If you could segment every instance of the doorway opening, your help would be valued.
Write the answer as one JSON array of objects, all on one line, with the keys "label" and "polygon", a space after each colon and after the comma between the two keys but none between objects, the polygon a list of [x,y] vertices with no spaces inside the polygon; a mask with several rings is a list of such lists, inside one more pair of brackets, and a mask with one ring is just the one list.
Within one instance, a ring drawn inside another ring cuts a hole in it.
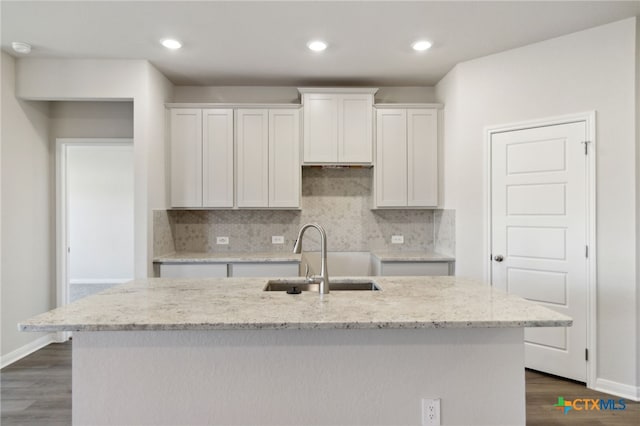
[{"label": "doorway opening", "polygon": [[131,279],[134,275],[134,195],[133,141],[128,139],[73,138],[75,139],[56,139],[56,198],[57,220],[56,228],[57,238],[57,305],[61,306]]}]

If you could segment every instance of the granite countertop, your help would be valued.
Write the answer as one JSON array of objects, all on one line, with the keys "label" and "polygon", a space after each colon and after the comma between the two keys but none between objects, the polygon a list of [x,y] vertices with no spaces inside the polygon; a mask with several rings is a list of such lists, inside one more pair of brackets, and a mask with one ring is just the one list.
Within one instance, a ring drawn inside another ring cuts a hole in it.
[{"label": "granite countertop", "polygon": [[155,257],[153,260],[154,263],[223,263],[278,262],[300,262],[301,258],[301,254],[295,254],[291,252],[264,252],[260,253],[246,252],[218,252],[214,253],[206,252],[177,252],[167,255]]},{"label": "granite countertop", "polygon": [[267,278],[168,279],[156,278],[136,280],[113,288],[19,323],[19,330],[48,332],[65,331],[172,330],[304,329],[356,329],[487,328],[567,326],[573,322],[570,318],[516,296],[510,295],[476,281],[453,276],[423,277],[366,277],[381,286],[381,291],[335,291],[321,297],[316,291],[291,296],[285,292],[263,292]]},{"label": "granite countertop", "polygon": [[451,262],[456,260],[453,256],[444,255],[436,252],[429,252],[425,251],[421,252],[380,252],[374,251],[370,254],[382,262]]}]

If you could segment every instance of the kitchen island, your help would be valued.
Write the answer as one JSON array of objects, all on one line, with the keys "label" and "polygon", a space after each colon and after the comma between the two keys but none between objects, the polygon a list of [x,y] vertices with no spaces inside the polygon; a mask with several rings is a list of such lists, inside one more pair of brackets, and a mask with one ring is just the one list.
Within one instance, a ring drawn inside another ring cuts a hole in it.
[{"label": "kitchen island", "polygon": [[369,277],[382,289],[378,291],[335,291],[323,296],[311,291],[295,295],[263,291],[268,278],[170,279],[136,280],[25,321],[18,326],[25,331],[73,331],[73,424],[422,424],[422,398],[441,398],[441,424],[525,424],[525,407],[523,327],[569,326],[572,319],[475,281],[454,277]]}]

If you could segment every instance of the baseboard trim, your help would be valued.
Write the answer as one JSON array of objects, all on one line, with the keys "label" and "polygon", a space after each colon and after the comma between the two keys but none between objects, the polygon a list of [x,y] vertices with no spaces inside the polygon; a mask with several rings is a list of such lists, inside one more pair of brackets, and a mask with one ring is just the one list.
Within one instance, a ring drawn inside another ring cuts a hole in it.
[{"label": "baseboard trim", "polygon": [[54,342],[60,342],[60,341],[56,333],[52,333],[41,337],[1,357],[0,365],[0,369],[4,368],[9,365]]},{"label": "baseboard trim", "polygon": [[593,389],[602,392],[610,394],[628,399],[635,401],[640,401],[640,387],[636,387],[634,386],[612,381],[604,379],[598,378],[595,382]]}]

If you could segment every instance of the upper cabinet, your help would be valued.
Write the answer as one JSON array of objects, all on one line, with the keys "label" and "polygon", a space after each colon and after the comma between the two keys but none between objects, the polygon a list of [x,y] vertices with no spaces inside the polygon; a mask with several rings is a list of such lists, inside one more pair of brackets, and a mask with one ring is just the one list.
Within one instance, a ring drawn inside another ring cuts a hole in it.
[{"label": "upper cabinet", "polygon": [[375,181],[375,208],[432,208],[438,205],[438,173],[437,148],[438,144],[437,109],[412,107],[408,108],[388,105],[376,108],[376,162],[374,167]]},{"label": "upper cabinet", "polygon": [[236,131],[237,169],[237,183],[236,190],[238,207],[268,207],[268,110],[264,109],[239,109],[237,113]]},{"label": "upper cabinet", "polygon": [[171,206],[182,208],[300,208],[301,171],[300,164],[300,109],[295,107],[273,108],[191,108],[177,107],[171,109],[170,137],[171,153]]},{"label": "upper cabinet", "polygon": [[289,109],[237,109],[237,206],[257,208],[298,208],[300,204],[300,187],[301,177],[299,149],[300,139],[299,110]]},{"label": "upper cabinet", "polygon": [[171,203],[173,207],[233,207],[233,109],[171,109]]},{"label": "upper cabinet", "polygon": [[377,89],[342,89],[304,88],[299,90],[302,95],[303,112],[303,164],[371,164],[373,159],[373,109],[374,95]]},{"label": "upper cabinet", "polygon": [[171,151],[171,206],[176,207],[187,207],[202,206],[202,109],[172,109],[171,114],[171,135],[170,139]]},{"label": "upper cabinet", "polygon": [[293,110],[269,109],[269,207],[276,208],[300,208],[301,186],[300,145],[300,110]]}]

